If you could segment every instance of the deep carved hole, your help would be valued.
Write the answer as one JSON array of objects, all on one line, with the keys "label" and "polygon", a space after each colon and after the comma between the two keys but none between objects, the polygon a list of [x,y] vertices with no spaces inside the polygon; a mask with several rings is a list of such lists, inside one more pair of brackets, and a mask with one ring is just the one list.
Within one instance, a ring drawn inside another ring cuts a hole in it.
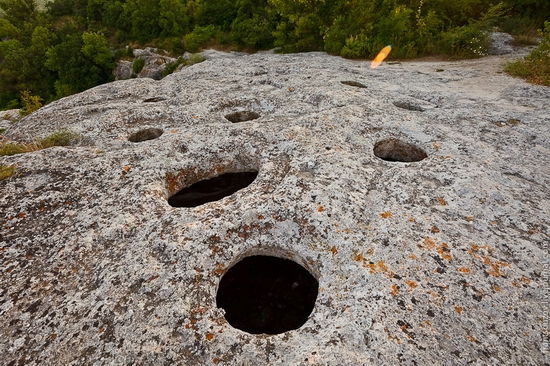
[{"label": "deep carved hole", "polygon": [[420,148],[412,144],[393,138],[382,140],[376,143],[374,147],[374,154],[378,157],[384,160],[394,162],[416,162],[425,159],[427,156],[426,152]]},{"label": "deep carved hole", "polygon": [[234,112],[226,115],[225,118],[234,123],[236,123],[248,121],[256,119],[260,117],[261,116],[257,113],[253,111],[237,111],[239,112]]},{"label": "deep carved hole", "polygon": [[420,105],[407,101],[396,101],[393,103],[396,107],[400,108],[413,111],[424,111],[424,107],[423,109]]},{"label": "deep carved hole", "polygon": [[206,180],[199,181],[188,187],[184,188],[168,199],[168,203],[174,207],[195,207],[210,202],[217,201],[238,191],[246,187],[252,183],[259,173],[256,170],[251,172],[226,173],[216,177]]},{"label": "deep carved hole", "polygon": [[149,129],[144,129],[139,131],[132,134],[128,137],[128,140],[132,142],[141,142],[158,138],[159,137],[163,134],[163,130],[159,128],[147,128]]},{"label": "deep carved hole", "polygon": [[356,87],[363,88],[367,88],[367,86],[359,82],[355,81],[341,81],[341,83],[346,85]]},{"label": "deep carved hole", "polygon": [[304,267],[293,261],[276,257],[256,255],[245,258],[229,269],[220,282],[216,299],[218,307],[225,309],[225,318],[233,327],[252,334],[277,334],[300,328],[306,322],[314,307],[318,292],[318,281]]}]

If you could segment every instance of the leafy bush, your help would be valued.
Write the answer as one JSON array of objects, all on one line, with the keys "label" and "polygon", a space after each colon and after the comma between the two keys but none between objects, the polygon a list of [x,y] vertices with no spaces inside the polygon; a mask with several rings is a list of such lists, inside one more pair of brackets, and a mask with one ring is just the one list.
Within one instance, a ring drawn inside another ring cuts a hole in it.
[{"label": "leafy bush", "polygon": [[23,106],[20,110],[19,112],[21,116],[25,116],[30,114],[42,107],[42,102],[41,104],[42,98],[39,96],[33,96],[30,91],[27,90],[21,93],[21,99]]},{"label": "leafy bush", "polygon": [[542,38],[538,48],[532,51],[524,60],[520,60],[509,63],[504,70],[513,76],[524,78],[533,83],[550,86],[550,21],[545,21],[545,29],[539,31]]},{"label": "leafy bush", "polygon": [[139,74],[142,70],[145,64],[145,60],[141,58],[137,58],[133,61],[132,68],[132,69],[135,74]]},{"label": "leafy bush", "polygon": [[190,52],[195,52],[199,50],[203,46],[207,44],[211,39],[215,37],[217,33],[217,29],[214,25],[202,26],[197,25],[191,33],[187,34],[184,38],[185,48]]}]

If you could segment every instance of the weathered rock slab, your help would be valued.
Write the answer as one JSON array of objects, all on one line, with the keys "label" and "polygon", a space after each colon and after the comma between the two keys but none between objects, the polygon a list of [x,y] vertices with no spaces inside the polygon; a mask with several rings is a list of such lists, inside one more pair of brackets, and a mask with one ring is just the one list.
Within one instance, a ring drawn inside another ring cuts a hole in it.
[{"label": "weathered rock slab", "polygon": [[[366,62],[350,61],[320,53],[286,55],[260,54],[213,58],[160,80],[140,79],[113,82],[49,104],[6,130],[5,137],[25,142],[64,129],[83,135],[79,144],[0,158],[0,164],[17,165],[16,174],[0,182],[0,362],[7,365],[79,364],[374,365],[544,364],[548,362],[548,258],[550,203],[550,88],[530,85],[501,73],[501,57],[459,62],[418,62],[386,65],[372,71]],[[313,312],[302,328],[277,335],[252,335],[229,326],[215,300],[217,287],[225,271],[243,257],[257,253],[284,257],[302,264],[319,280],[319,292]],[[259,171],[254,183],[223,199],[192,208],[171,207],[168,198],[190,184],[226,172]],[[377,141],[394,138],[424,151],[428,157],[416,162],[383,161],[372,152]],[[127,137],[146,129],[162,129],[162,135],[131,143]],[[224,116],[237,112],[254,112],[260,117],[234,124]],[[367,88],[344,85],[340,81],[356,81]]]}]

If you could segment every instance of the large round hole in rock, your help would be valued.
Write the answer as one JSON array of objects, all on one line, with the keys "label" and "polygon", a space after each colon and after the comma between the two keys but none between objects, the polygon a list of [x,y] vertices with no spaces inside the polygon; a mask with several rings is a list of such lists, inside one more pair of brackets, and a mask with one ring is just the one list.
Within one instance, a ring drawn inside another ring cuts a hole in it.
[{"label": "large round hole in rock", "polygon": [[426,152],[413,144],[407,143],[395,138],[387,138],[389,139],[382,140],[376,143],[374,147],[374,154],[378,157],[384,160],[394,162],[416,162],[425,159],[427,156]]},{"label": "large round hole in rock", "polygon": [[184,188],[168,199],[168,203],[174,207],[195,207],[210,202],[217,201],[238,191],[248,186],[256,179],[258,172],[254,171],[251,172],[227,173],[213,178],[197,182],[188,187]]},{"label": "large round hole in rock", "polygon": [[159,137],[163,134],[163,130],[159,128],[146,128],[148,129],[143,129],[136,132],[132,134],[128,137],[128,140],[132,142],[141,142],[155,139]]},{"label": "large round hole in rock", "polygon": [[318,292],[318,281],[309,271],[294,261],[272,256],[255,255],[243,259],[228,270],[223,277],[220,282],[216,298],[218,308],[223,308],[225,312],[225,317],[229,324],[238,329],[253,334],[278,334],[299,328],[306,322],[314,307]]},{"label": "large round hole in rock", "polygon": [[257,112],[251,111],[238,111],[226,115],[225,118],[234,123],[236,123],[248,121],[256,119],[260,117],[260,116]]}]

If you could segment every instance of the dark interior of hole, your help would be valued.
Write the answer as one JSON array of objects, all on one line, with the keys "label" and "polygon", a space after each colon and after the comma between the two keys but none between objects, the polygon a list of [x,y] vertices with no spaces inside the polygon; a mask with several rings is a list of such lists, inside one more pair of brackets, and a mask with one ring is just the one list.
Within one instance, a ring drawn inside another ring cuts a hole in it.
[{"label": "dark interior of hole", "polygon": [[229,269],[221,280],[216,299],[218,307],[225,309],[225,317],[229,324],[236,328],[252,334],[278,334],[299,328],[306,322],[314,307],[318,292],[318,281],[303,267],[294,261],[270,256],[251,256],[244,259]]},{"label": "dark interior of hole", "polygon": [[232,123],[236,123],[248,121],[256,119],[260,117],[260,116],[257,112],[249,111],[240,111],[238,112],[234,112],[226,115],[225,118],[232,122]]},{"label": "dark interior of hole", "polygon": [[412,144],[407,143],[394,138],[380,141],[376,143],[373,150],[375,155],[376,156],[386,161],[395,162],[417,162],[426,158],[427,156],[426,152]]},{"label": "dark interior of hole", "polygon": [[341,81],[341,83],[345,85],[357,87],[362,88],[367,88],[367,86],[359,82],[355,81]]},{"label": "dark interior of hole", "polygon": [[393,104],[397,107],[413,111],[424,111],[424,109],[419,105],[406,101],[395,101]]},{"label": "dark interior of hole", "polygon": [[254,171],[251,172],[227,173],[210,179],[200,181],[188,187],[184,188],[168,199],[168,203],[174,207],[195,207],[210,202],[216,201],[228,196],[249,185],[256,179],[258,172]]},{"label": "dark interior of hole", "polygon": [[159,137],[163,134],[163,130],[159,128],[147,128],[149,129],[144,129],[132,134],[128,138],[129,141],[134,142],[141,142],[158,138]]}]

